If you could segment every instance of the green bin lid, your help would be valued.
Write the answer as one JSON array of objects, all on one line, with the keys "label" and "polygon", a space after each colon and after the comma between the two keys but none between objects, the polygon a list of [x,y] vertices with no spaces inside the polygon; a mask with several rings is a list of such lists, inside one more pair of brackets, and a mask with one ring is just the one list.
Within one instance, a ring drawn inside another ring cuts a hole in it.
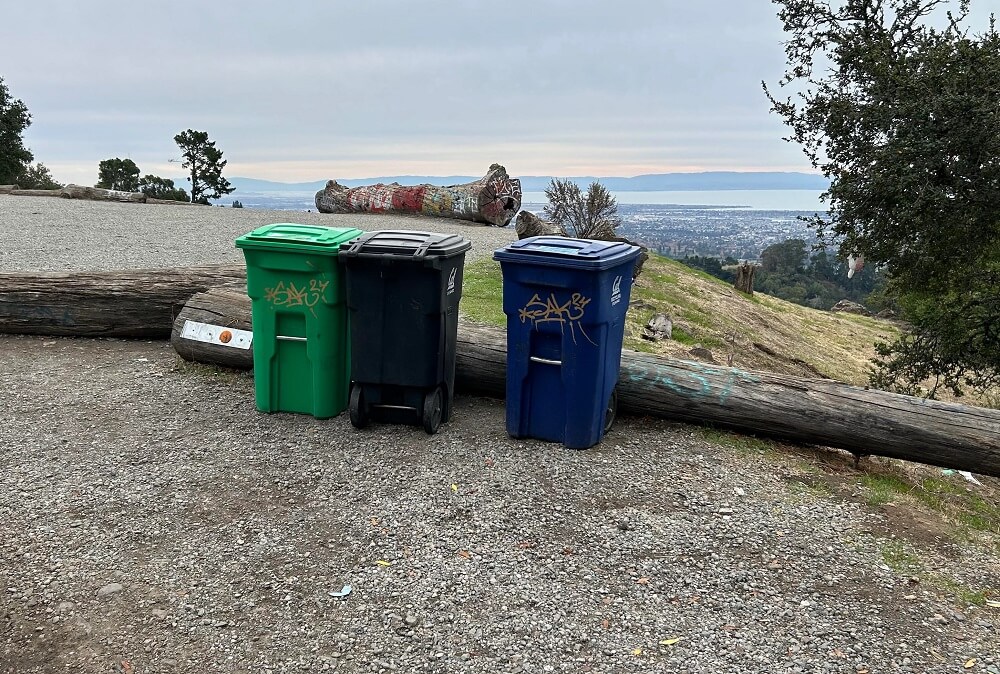
[{"label": "green bin lid", "polygon": [[258,228],[238,238],[235,242],[236,247],[275,250],[294,250],[329,255],[337,255],[341,243],[358,237],[365,232],[354,228],[337,228],[318,225],[291,223],[275,223]]}]

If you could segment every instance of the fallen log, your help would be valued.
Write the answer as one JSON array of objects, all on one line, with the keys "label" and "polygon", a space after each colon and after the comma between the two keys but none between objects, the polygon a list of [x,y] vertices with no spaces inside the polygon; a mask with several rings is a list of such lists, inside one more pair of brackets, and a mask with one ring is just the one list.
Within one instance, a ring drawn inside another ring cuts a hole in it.
[{"label": "fallen log", "polygon": [[165,205],[195,206],[204,206],[204,204],[197,203],[193,203],[189,201],[184,201],[147,197],[145,202],[146,204]]},{"label": "fallen log", "polygon": [[494,163],[484,177],[470,183],[442,187],[425,184],[414,186],[402,186],[397,183],[373,185],[349,188],[331,180],[315,196],[316,208],[322,213],[370,212],[375,213],[409,213],[459,219],[505,227],[520,209],[522,192],[519,179],[508,177],[505,167]]},{"label": "fallen log", "polygon": [[61,197],[61,189],[54,189],[50,190],[46,189],[13,189],[7,193],[12,196]]},{"label": "fallen log", "polygon": [[523,210],[517,216],[515,226],[515,230],[519,239],[545,235],[552,236],[568,236],[564,229],[556,224],[541,218],[529,211]]},{"label": "fallen log", "polygon": [[[852,386],[826,379],[810,379],[676,360],[627,350],[623,351],[618,389],[620,411],[721,428],[788,441],[841,448],[859,455],[879,455],[1000,477],[1000,411],[945,403]],[[505,396],[506,336],[502,329],[459,320],[455,389],[498,397]],[[187,317],[219,316],[217,325],[250,329],[250,300],[246,296],[212,289],[192,299],[192,313],[186,306],[175,322],[174,335],[178,335]],[[176,346],[180,355],[247,369],[252,367],[252,353],[224,346]]]},{"label": "fallen log", "polygon": [[[624,350],[618,387],[620,411],[721,428],[797,443],[835,447],[860,455],[878,455],[1000,477],[1000,411],[940,402],[852,386],[826,379],[808,379],[772,373],[752,372]],[[505,385],[506,340],[502,330],[460,322],[457,348],[456,389],[503,396]]]},{"label": "fallen log", "polygon": [[18,185],[14,184],[15,185],[0,185],[0,194],[8,194],[13,191],[21,189]]},{"label": "fallen log", "polygon": [[60,190],[59,196],[65,198],[132,203],[145,203],[147,198],[145,194],[141,193],[82,186],[73,184],[68,184]]},{"label": "fallen log", "polygon": [[109,272],[0,273],[0,333],[77,336],[168,338],[174,319],[192,295],[212,287],[229,284],[245,284],[245,267],[241,265],[215,265],[175,269],[143,269]]},{"label": "fallen log", "polygon": [[251,303],[244,286],[210,288],[191,297],[174,319],[170,339],[172,346],[183,359],[190,361],[216,364],[239,369],[251,369],[253,364],[252,339],[239,340],[240,333],[252,334],[252,322]]},{"label": "fallen log", "polygon": [[[841,448],[857,454],[884,456],[1000,477],[1000,411],[945,403],[861,388],[822,379],[806,379],[670,359],[624,350],[619,383],[619,409],[624,412],[717,427],[783,440]],[[244,270],[242,266],[167,270],[139,270],[93,274],[0,274],[0,331],[54,335],[167,337],[175,325],[184,302],[197,292],[205,293],[191,309],[206,313],[190,313],[229,327],[248,326],[250,300],[240,293],[206,289],[221,282],[242,283]],[[497,396],[505,394],[506,336],[502,329],[461,320],[457,344],[456,387],[462,391]],[[252,366],[251,352],[225,346],[242,368]],[[206,362],[221,362],[205,355]]]}]

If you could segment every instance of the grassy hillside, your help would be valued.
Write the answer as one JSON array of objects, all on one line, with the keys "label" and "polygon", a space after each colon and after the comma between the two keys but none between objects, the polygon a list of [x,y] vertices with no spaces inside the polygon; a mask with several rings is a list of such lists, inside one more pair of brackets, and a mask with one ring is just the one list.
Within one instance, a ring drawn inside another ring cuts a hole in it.
[{"label": "grassy hillside", "polygon": [[[690,360],[707,360],[707,355],[695,356],[690,352],[697,347],[708,350],[715,362],[744,369],[770,371],[805,377],[825,377],[858,385],[866,384],[868,363],[874,354],[874,342],[891,338],[896,331],[891,324],[873,318],[814,310],[758,293],[751,297],[738,292],[728,283],[669,259],[654,255],[650,258],[633,288],[627,320],[625,348]],[[474,320],[500,325],[505,321],[501,307],[502,281],[499,265],[492,261],[481,261],[466,266],[461,311]],[[666,313],[673,322],[673,339],[654,343],[641,338],[642,328],[655,313]]]}]

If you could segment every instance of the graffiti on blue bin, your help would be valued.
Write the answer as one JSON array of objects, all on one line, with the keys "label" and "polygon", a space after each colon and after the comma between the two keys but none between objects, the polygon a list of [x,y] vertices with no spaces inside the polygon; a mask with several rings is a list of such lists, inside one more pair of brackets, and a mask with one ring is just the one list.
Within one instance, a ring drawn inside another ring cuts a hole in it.
[{"label": "graffiti on blue bin", "polygon": [[557,298],[556,293],[552,291],[546,299],[542,299],[537,292],[519,311],[519,317],[522,324],[530,321],[533,327],[537,329],[541,325],[556,323],[563,330],[569,328],[574,344],[577,344],[577,332],[591,344],[598,346],[585,332],[582,322],[587,306],[592,300],[579,293],[573,293],[564,302]]}]

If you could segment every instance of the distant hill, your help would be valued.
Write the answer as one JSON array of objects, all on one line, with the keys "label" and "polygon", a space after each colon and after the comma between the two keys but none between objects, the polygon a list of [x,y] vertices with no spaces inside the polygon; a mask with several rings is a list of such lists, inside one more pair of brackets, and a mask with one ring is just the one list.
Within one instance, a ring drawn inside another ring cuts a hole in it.
[{"label": "distant hill", "polygon": [[[702,172],[698,173],[671,173],[642,175],[631,177],[598,177],[586,176],[569,178],[584,188],[596,179],[611,191],[711,191],[734,190],[825,190],[828,186],[828,181],[820,175],[797,172]],[[440,185],[460,184],[476,180],[479,176],[383,176],[370,178],[350,179],[336,178],[340,184],[350,187],[372,184],[397,182],[403,185],[429,184]],[[310,182],[285,183],[242,177],[228,179],[238,192],[319,191],[325,186],[326,180]],[[529,192],[542,192],[549,184],[553,176],[520,176],[523,190]]]}]

